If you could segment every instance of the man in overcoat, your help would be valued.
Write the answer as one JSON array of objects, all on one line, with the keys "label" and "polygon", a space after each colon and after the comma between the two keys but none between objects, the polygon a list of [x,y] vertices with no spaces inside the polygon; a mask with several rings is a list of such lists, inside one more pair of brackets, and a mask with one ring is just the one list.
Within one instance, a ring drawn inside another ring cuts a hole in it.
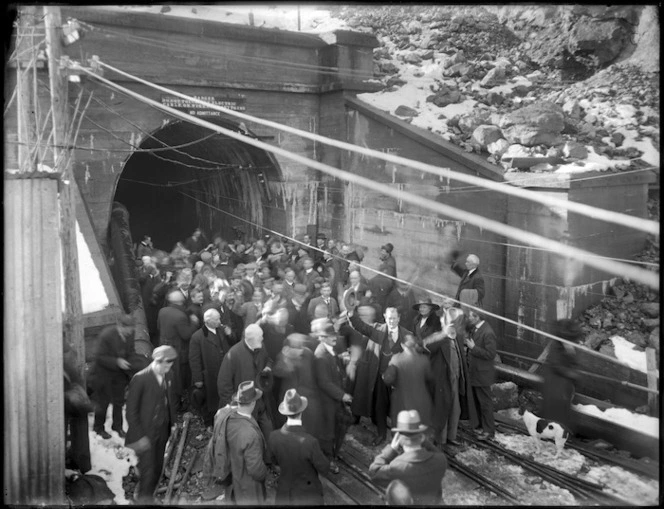
[{"label": "man in overcoat", "polygon": [[280,505],[302,505],[315,506],[324,504],[323,493],[323,488],[319,478],[319,473],[324,475],[329,471],[330,461],[323,453],[317,440],[303,429],[302,416],[308,405],[308,399],[300,394],[294,389],[289,389],[285,394],[283,400],[278,407],[279,413],[287,417],[286,423],[279,429],[272,432],[268,442],[268,446],[275,463],[281,467],[281,473],[277,483],[277,490],[275,504]]},{"label": "man in overcoat", "polygon": [[308,316],[311,321],[315,318],[314,311],[319,304],[324,304],[327,310],[326,317],[332,319],[339,314],[339,306],[336,300],[331,296],[332,292],[332,285],[328,282],[322,282],[320,289],[320,296],[312,298],[309,302],[307,309]]},{"label": "man in overcoat", "polygon": [[361,320],[353,310],[349,310],[350,323],[353,328],[369,339],[358,363],[355,382],[356,396],[353,400],[352,410],[354,415],[371,415],[373,420],[377,427],[377,435],[371,445],[376,446],[385,441],[387,430],[387,419],[390,409],[390,390],[381,377],[387,368],[392,355],[403,351],[401,344],[405,336],[409,331],[399,325],[399,314],[395,308],[387,308],[384,313],[385,323],[369,325]]},{"label": "man in overcoat", "polygon": [[229,337],[232,332],[228,326],[222,327],[219,313],[216,309],[212,308],[204,312],[204,326],[193,334],[190,343],[189,361],[192,374],[192,382],[195,388],[203,392],[205,398],[201,409],[205,426],[212,426],[215,413],[219,407],[219,399],[217,387],[218,374],[224,357],[231,347]]},{"label": "man in overcoat", "polygon": [[173,401],[173,375],[171,368],[177,360],[177,352],[171,345],[161,345],[152,352],[152,361],[149,366],[135,374],[130,382],[127,394],[126,413],[128,428],[124,444],[135,451],[138,457],[139,482],[135,492],[135,499],[142,504],[153,504],[153,494],[162,469],[165,449],[171,427],[175,424],[176,416]]},{"label": "man in overcoat", "polygon": [[265,439],[261,430],[253,415],[256,404],[263,396],[262,391],[256,387],[254,381],[245,381],[239,385],[236,397],[237,409],[229,414],[225,430],[225,441],[230,462],[232,480],[233,498],[238,505],[257,505],[265,503],[265,481],[268,471],[265,461],[268,456]]},{"label": "man in overcoat", "polygon": [[125,401],[125,390],[133,373],[129,359],[135,354],[134,333],[135,319],[130,315],[122,315],[118,320],[117,324],[104,328],[100,334],[96,357],[92,369],[93,393],[92,398],[95,403],[95,410],[94,431],[103,438],[107,439],[112,437],[105,429],[106,415],[109,403],[113,405],[112,416],[112,429],[117,432],[120,437],[124,437],[122,409]]},{"label": "man in overcoat", "polygon": [[491,387],[495,379],[495,372],[494,359],[496,355],[497,343],[496,335],[491,327],[483,318],[478,311],[468,310],[468,320],[472,327],[470,337],[466,338],[467,356],[469,367],[469,376],[472,389],[472,400],[477,410],[483,431],[478,438],[485,440],[495,438],[495,425],[493,411],[493,405],[491,397]]},{"label": "man in overcoat", "polygon": [[[459,253],[453,252],[454,260],[451,268],[461,279],[455,297],[457,301],[461,300],[462,290],[476,290],[477,294],[477,301],[468,303],[482,308],[483,299],[485,294],[485,283],[482,275],[479,269],[480,260],[475,254],[469,254],[466,258],[465,263],[465,267],[462,267],[456,258]],[[454,306],[459,306],[458,301]]]},{"label": "man in overcoat", "polygon": [[158,327],[160,338],[160,345],[168,345],[173,347],[177,353],[178,360],[173,367],[174,387],[174,394],[176,409],[180,409],[183,390],[187,387],[187,380],[183,380],[182,374],[189,372],[188,354],[189,350],[189,341],[194,332],[198,329],[199,323],[195,315],[188,316],[185,311],[185,299],[180,290],[174,290],[166,295],[167,305],[158,312]]},{"label": "man in overcoat", "polygon": [[337,341],[337,335],[331,322],[314,332],[319,338],[320,342],[314,353],[315,376],[320,395],[321,417],[320,421],[321,427],[316,436],[319,440],[322,450],[331,461],[330,466],[330,471],[335,474],[340,471],[335,461],[343,442],[347,426],[344,405],[352,402],[352,396],[345,392],[344,385],[345,368],[342,359],[338,357],[334,349]]},{"label": "man in overcoat", "polygon": [[252,324],[245,328],[244,339],[232,347],[225,356],[222,362],[217,379],[217,388],[219,396],[219,406],[223,407],[230,403],[233,396],[242,382],[252,380],[262,391],[262,398],[256,403],[253,415],[263,431],[264,437],[268,437],[273,428],[270,417],[267,412],[271,405],[265,402],[265,398],[272,397],[272,362],[263,346],[263,332],[259,324]]},{"label": "man in overcoat", "polygon": [[447,461],[444,453],[437,451],[433,445],[425,439],[424,433],[427,427],[421,423],[419,413],[415,410],[406,410],[399,413],[396,424],[392,430],[394,434],[392,440],[374,460],[369,469],[369,473],[374,480],[386,484],[395,479],[399,479],[407,485],[416,505],[442,505],[442,481],[447,468]]}]

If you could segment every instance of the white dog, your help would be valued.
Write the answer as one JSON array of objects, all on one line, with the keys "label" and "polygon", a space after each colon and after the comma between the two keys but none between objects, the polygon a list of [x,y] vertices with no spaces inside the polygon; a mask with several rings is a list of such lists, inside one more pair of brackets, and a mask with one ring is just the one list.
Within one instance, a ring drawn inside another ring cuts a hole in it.
[{"label": "white dog", "polygon": [[556,449],[555,459],[559,456],[563,449],[570,435],[569,431],[565,427],[558,423],[540,418],[529,411],[522,407],[519,411],[528,430],[535,443],[538,454],[541,449],[541,439],[547,439],[554,440]]}]

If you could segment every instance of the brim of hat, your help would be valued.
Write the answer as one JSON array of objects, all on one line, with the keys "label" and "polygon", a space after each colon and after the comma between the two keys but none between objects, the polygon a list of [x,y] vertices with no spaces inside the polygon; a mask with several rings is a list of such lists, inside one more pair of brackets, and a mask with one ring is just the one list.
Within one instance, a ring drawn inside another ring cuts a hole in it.
[{"label": "brim of hat", "polygon": [[239,401],[239,398],[235,398],[238,403],[242,405],[250,403],[256,401],[262,397],[263,393],[264,392],[260,389],[256,388],[255,387],[256,395],[254,398],[247,401],[243,403]]},{"label": "brim of hat", "polygon": [[301,395],[301,399],[303,403],[301,408],[297,411],[290,411],[282,400],[278,408],[279,413],[283,415],[294,415],[302,412],[306,409],[308,405],[308,401],[306,397],[302,396]]},{"label": "brim of hat", "polygon": [[413,310],[418,310],[419,306],[422,305],[427,305],[431,307],[432,307],[433,310],[439,310],[440,308],[440,306],[436,304],[432,303],[424,302],[420,302],[422,303],[417,303],[414,305],[412,307]]},{"label": "brim of hat", "polygon": [[402,434],[415,434],[423,432],[427,430],[428,428],[429,427],[423,424],[420,424],[418,430],[407,429],[397,428],[399,427],[393,428],[390,430],[393,432],[398,432]]}]

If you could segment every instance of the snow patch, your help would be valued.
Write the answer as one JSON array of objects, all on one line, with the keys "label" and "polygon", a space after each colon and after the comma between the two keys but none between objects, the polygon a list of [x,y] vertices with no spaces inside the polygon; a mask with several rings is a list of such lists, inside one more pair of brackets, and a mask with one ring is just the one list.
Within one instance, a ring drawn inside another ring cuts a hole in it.
[{"label": "snow patch", "polygon": [[645,351],[639,351],[634,349],[635,345],[622,337],[617,335],[610,338],[613,344],[616,357],[631,368],[647,373],[647,364]]},{"label": "snow patch", "polygon": [[93,260],[92,255],[77,221],[76,226],[76,235],[81,292],[82,310],[83,314],[99,311],[109,306],[109,300],[107,296],[98,270]]},{"label": "snow patch", "polygon": [[587,160],[561,165],[555,170],[555,173],[580,173],[592,171],[603,171],[609,169],[615,169],[623,167],[629,167],[631,161],[627,160],[613,160],[603,155],[597,154],[592,146],[587,145],[588,155]]},{"label": "snow patch", "polygon": [[649,435],[654,437],[659,438],[659,419],[645,415],[633,413],[626,409],[620,408],[609,408],[604,411],[593,405],[585,405],[577,404],[572,406],[577,411],[594,416]]}]

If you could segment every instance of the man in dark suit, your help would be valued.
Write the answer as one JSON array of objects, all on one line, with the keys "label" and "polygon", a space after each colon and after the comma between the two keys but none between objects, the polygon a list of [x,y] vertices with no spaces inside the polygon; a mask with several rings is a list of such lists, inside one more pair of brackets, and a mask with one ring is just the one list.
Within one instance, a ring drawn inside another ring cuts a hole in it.
[{"label": "man in dark suit", "polygon": [[189,380],[182,378],[182,373],[189,374],[189,341],[193,333],[198,329],[199,323],[195,315],[187,316],[184,305],[185,299],[180,290],[173,290],[166,297],[168,305],[160,310],[158,316],[158,328],[160,336],[160,345],[171,345],[178,354],[178,362],[173,366],[174,388],[174,394],[176,409],[180,409],[183,390],[189,385]]},{"label": "man in dark suit", "polygon": [[272,432],[269,438],[268,446],[275,463],[281,467],[281,474],[277,482],[277,489],[275,504],[280,505],[324,505],[322,485],[319,478],[319,474],[326,474],[330,466],[330,461],[323,453],[317,440],[305,431],[302,425],[302,415],[308,404],[308,399],[300,394],[294,389],[289,389],[285,394],[283,400],[278,408],[279,413],[287,417],[287,422],[279,429]]},{"label": "man in dark suit", "polygon": [[[387,430],[387,419],[390,409],[390,390],[383,380],[382,376],[387,368],[392,355],[403,351],[402,342],[409,331],[399,325],[400,316],[395,308],[387,308],[384,315],[385,323],[375,323],[371,325],[363,322],[353,310],[349,310],[350,323],[353,328],[368,338],[366,346],[358,365],[355,382],[356,390],[356,397],[351,408],[355,415],[371,415],[373,420],[377,427],[377,435],[371,445],[376,446],[385,441]],[[357,387],[367,389],[361,394],[357,393]]]},{"label": "man in dark suit", "polygon": [[135,499],[142,504],[150,504],[154,502],[152,497],[162,469],[165,449],[171,427],[175,422],[176,417],[172,391],[173,375],[171,368],[177,360],[177,352],[172,346],[162,345],[153,351],[151,364],[136,374],[130,381],[127,396],[126,412],[128,428],[124,444],[136,451],[138,458],[139,482],[135,492]]},{"label": "man in dark suit", "polygon": [[493,405],[491,397],[491,386],[494,382],[495,374],[494,359],[496,355],[497,344],[496,335],[490,326],[476,310],[468,310],[468,320],[472,327],[471,333],[465,342],[467,349],[467,358],[469,365],[469,376],[472,389],[472,400],[477,410],[483,431],[478,438],[483,440],[492,439],[495,435],[495,426],[493,412]]},{"label": "man in dark suit", "polygon": [[228,326],[222,326],[219,312],[214,307],[204,312],[204,326],[193,334],[190,343],[189,359],[192,375],[192,381],[196,391],[200,391],[204,397],[204,401],[200,408],[205,426],[212,427],[214,416],[219,407],[219,400],[217,386],[218,373],[225,355],[230,350],[231,344],[229,338],[232,332]]},{"label": "man in dark suit", "polygon": [[396,427],[391,429],[394,433],[392,441],[374,460],[369,469],[370,476],[377,481],[386,483],[399,478],[409,489],[415,505],[442,505],[442,481],[447,468],[447,461],[444,453],[437,451],[433,445],[425,439],[424,432],[428,428],[421,423],[419,413],[415,410],[403,410],[397,417]]},{"label": "man in dark suit", "polygon": [[345,371],[342,360],[336,354],[334,348],[337,341],[337,335],[331,322],[326,319],[319,319],[328,322],[321,327],[312,327],[312,333],[318,336],[320,342],[314,353],[314,361],[316,382],[320,393],[321,415],[321,429],[317,434],[322,450],[331,461],[330,466],[330,471],[335,474],[339,472],[339,468],[335,461],[344,439],[347,425],[345,421],[345,410],[343,405],[352,403],[352,396],[345,391],[344,376]]},{"label": "man in dark suit", "polygon": [[315,319],[314,312],[318,304],[324,304],[327,309],[327,318],[331,319],[335,317],[339,314],[339,307],[337,301],[331,297],[332,289],[330,282],[325,282],[321,284],[320,291],[320,296],[310,300],[307,311],[310,320]]},{"label": "man in dark suit", "polygon": [[[461,278],[456,294],[455,299],[459,302],[466,295],[462,295],[462,290],[475,290],[477,293],[477,299],[471,298],[465,303],[481,307],[485,293],[485,285],[484,280],[479,270],[480,259],[472,253],[468,255],[465,262],[465,269],[461,267],[457,260],[458,252],[453,253],[454,260],[451,269],[458,274]],[[460,306],[458,302],[454,306]]]},{"label": "man in dark suit", "polygon": [[322,278],[318,272],[314,268],[314,262],[312,258],[307,256],[302,259],[303,269],[299,276],[299,280],[306,288],[308,298],[312,298],[318,296],[320,284],[322,282]]}]

